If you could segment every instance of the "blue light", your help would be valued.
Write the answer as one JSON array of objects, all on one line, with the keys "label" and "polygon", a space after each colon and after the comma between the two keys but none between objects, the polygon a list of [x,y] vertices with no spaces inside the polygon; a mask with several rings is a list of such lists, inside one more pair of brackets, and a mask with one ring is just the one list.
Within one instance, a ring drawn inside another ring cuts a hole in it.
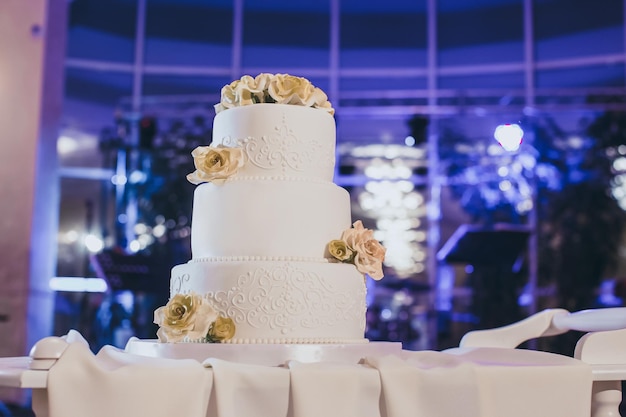
[{"label": "blue light", "polygon": [[55,291],[72,292],[107,292],[108,286],[105,280],[100,278],[69,277],[54,277],[50,279],[49,284],[50,288]]},{"label": "blue light", "polygon": [[127,177],[123,175],[118,175],[116,174],[111,177],[111,182],[115,185],[125,185],[128,181]]},{"label": "blue light", "polygon": [[506,124],[500,125],[495,129],[494,135],[495,139],[499,142],[504,149],[508,151],[514,151],[518,150],[522,141],[524,133],[520,126],[516,124]]}]

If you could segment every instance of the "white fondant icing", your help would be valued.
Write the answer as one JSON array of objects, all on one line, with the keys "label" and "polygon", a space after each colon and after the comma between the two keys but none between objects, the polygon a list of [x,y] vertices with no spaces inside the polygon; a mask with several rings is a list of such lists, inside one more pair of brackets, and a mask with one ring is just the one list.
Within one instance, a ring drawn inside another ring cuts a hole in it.
[{"label": "white fondant icing", "polygon": [[235,176],[233,175],[225,180],[225,182],[242,181],[266,180],[279,181],[304,182],[317,182],[327,184],[329,181],[316,178],[296,177],[280,176],[258,176],[260,175],[252,176]]},{"label": "white fondant icing", "polygon": [[207,183],[197,186],[194,196],[191,239],[193,258],[243,255],[248,256],[265,256],[324,257],[325,249],[328,242],[341,236],[342,231],[351,226],[350,197],[346,190],[332,183],[256,180],[228,182],[220,185]]},{"label": "white fondant icing", "polygon": [[[208,299],[221,314],[230,317],[235,323],[235,336],[226,343],[233,345],[334,344],[364,345],[366,288],[363,275],[352,265],[329,261],[325,258],[327,242],[340,238],[343,231],[352,227],[350,197],[347,191],[332,183],[335,161],[335,121],[327,112],[300,106],[272,104],[257,104],[225,110],[214,119],[213,146],[241,147],[246,161],[236,173],[221,183],[205,183],[198,186],[194,194],[191,241],[192,259],[189,263],[172,268],[171,295],[194,292]],[[160,349],[158,354],[168,356],[181,353],[173,347],[174,351]],[[186,345],[199,345],[198,340],[185,339]]]},{"label": "white fondant icing", "polygon": [[332,182],[335,162],[335,119],[325,111],[301,106],[262,103],[253,105],[232,108],[217,114],[214,120],[213,131],[213,144],[231,147],[242,147],[247,160],[236,176],[287,176],[318,179]]},{"label": "white fondant icing", "polygon": [[228,343],[364,343],[366,289],[363,276],[352,265],[314,262],[264,261],[242,261],[192,262],[172,268],[171,295],[192,292],[201,294],[210,301],[219,312],[233,319],[236,327],[235,337]]},{"label": "white fondant icing", "polygon": [[284,364],[289,361],[297,361],[303,363],[323,362],[346,363],[357,364],[362,358],[375,356],[398,355],[402,352],[402,345],[398,342],[376,342],[352,344],[280,344],[276,342],[272,344],[227,344],[173,343],[160,343],[155,340],[141,340],[134,338],[129,341],[125,349],[129,353],[152,357],[164,357],[176,359],[193,359],[201,363],[208,358],[215,358],[237,363],[256,365],[275,366]]},{"label": "white fondant icing", "polygon": [[285,261],[308,262],[328,263],[333,261],[326,258],[308,257],[279,256],[245,256],[241,257],[237,256],[232,256],[230,257],[218,257],[196,258],[193,259],[193,262],[198,262],[241,261]]}]

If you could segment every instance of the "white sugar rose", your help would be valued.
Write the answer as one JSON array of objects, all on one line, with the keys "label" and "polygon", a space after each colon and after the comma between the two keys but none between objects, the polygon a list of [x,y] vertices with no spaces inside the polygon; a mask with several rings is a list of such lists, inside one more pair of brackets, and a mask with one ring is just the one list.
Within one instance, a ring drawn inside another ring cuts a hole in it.
[{"label": "white sugar rose", "polygon": [[367,236],[365,235],[374,234],[371,230],[364,228],[361,220],[357,220],[359,221],[354,222],[352,228],[344,230],[341,236],[341,240],[345,241],[348,246],[353,249],[358,241],[363,241]]},{"label": "white sugar rose", "polygon": [[240,80],[236,80],[231,83],[221,88],[221,98],[220,103],[215,106],[216,113],[217,112],[221,111],[237,106],[236,87]]},{"label": "white sugar rose", "polygon": [[257,90],[261,93],[256,95],[259,99],[258,103],[259,102],[265,102],[267,101],[265,96],[270,84],[274,74],[266,73],[261,73],[255,77],[255,82]]},{"label": "white sugar rose", "polygon": [[238,100],[238,104],[241,106],[262,102],[266,87],[263,76],[255,78],[246,75],[241,78],[235,89],[235,93]]},{"label": "white sugar rose", "polygon": [[368,275],[375,280],[379,280],[383,278],[383,268],[384,250],[378,241],[373,240],[369,240],[360,244],[358,248],[356,248],[356,254],[354,258],[354,263],[358,270],[363,273]]},{"label": "white sugar rose", "polygon": [[310,94],[307,98],[305,103],[307,106],[314,107],[327,110],[333,114],[334,110],[331,106],[327,96],[320,88],[314,87]]},{"label": "white sugar rose", "polygon": [[353,228],[345,230],[342,234],[341,239],[346,242],[347,246],[353,250],[356,254],[353,261],[358,270],[363,273],[370,275],[373,279],[380,280],[383,276],[383,272],[382,267],[386,251],[384,247],[374,238],[372,230],[365,228],[360,220],[353,223]]},{"label": "white sugar rose", "polygon": [[222,145],[216,146],[202,146],[198,147],[191,152],[194,159],[195,171],[187,176],[188,181],[196,185],[205,182],[223,183],[228,178],[236,173],[244,165],[244,154],[242,148],[230,148]]},{"label": "white sugar rose", "polygon": [[218,318],[218,314],[208,302],[198,295],[193,294],[177,294],[165,305],[155,310],[154,315],[154,323],[160,327],[157,333],[158,341],[165,342],[177,342],[182,340],[186,337],[191,340],[204,339],[207,335],[212,323]]},{"label": "white sugar rose", "polygon": [[221,100],[220,104],[225,108],[230,108],[238,106],[249,105],[255,103],[253,96],[256,91],[256,83],[254,78],[246,75],[239,80],[235,80],[228,85],[224,86],[221,91]]},{"label": "white sugar rose", "polygon": [[254,78],[246,74],[240,78],[223,87],[221,91],[221,101],[215,107],[216,113],[233,107],[249,105],[257,103],[266,102],[265,97],[272,75],[267,73],[261,73]]}]

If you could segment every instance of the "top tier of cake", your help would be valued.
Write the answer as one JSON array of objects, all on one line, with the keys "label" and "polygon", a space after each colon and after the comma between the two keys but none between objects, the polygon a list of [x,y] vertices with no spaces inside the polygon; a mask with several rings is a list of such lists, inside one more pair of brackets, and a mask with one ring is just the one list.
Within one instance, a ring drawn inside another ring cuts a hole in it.
[{"label": "top tier of cake", "polygon": [[254,105],[232,108],[217,114],[214,120],[212,146],[241,147],[245,155],[246,163],[231,179],[271,178],[332,181],[334,173],[336,136],[334,119],[328,112],[301,106],[271,103],[259,103]]}]

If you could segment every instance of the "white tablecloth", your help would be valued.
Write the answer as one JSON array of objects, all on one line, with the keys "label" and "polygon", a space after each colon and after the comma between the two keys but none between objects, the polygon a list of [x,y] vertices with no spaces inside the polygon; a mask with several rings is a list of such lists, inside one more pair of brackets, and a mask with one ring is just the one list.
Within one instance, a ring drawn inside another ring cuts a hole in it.
[{"label": "white tablecloth", "polygon": [[280,366],[245,365],[208,357],[203,363],[192,360],[150,358],[131,354],[112,347],[105,347],[95,356],[84,341],[75,337],[56,364],[49,371],[48,388],[50,417],[134,417],[138,416],[163,417],[322,417],[473,417],[586,417],[590,416],[592,375],[590,367],[574,359],[542,352],[507,349],[488,349],[454,350],[447,352],[424,351],[418,352],[403,351],[398,355],[362,358],[359,363],[305,363],[289,361]]}]

